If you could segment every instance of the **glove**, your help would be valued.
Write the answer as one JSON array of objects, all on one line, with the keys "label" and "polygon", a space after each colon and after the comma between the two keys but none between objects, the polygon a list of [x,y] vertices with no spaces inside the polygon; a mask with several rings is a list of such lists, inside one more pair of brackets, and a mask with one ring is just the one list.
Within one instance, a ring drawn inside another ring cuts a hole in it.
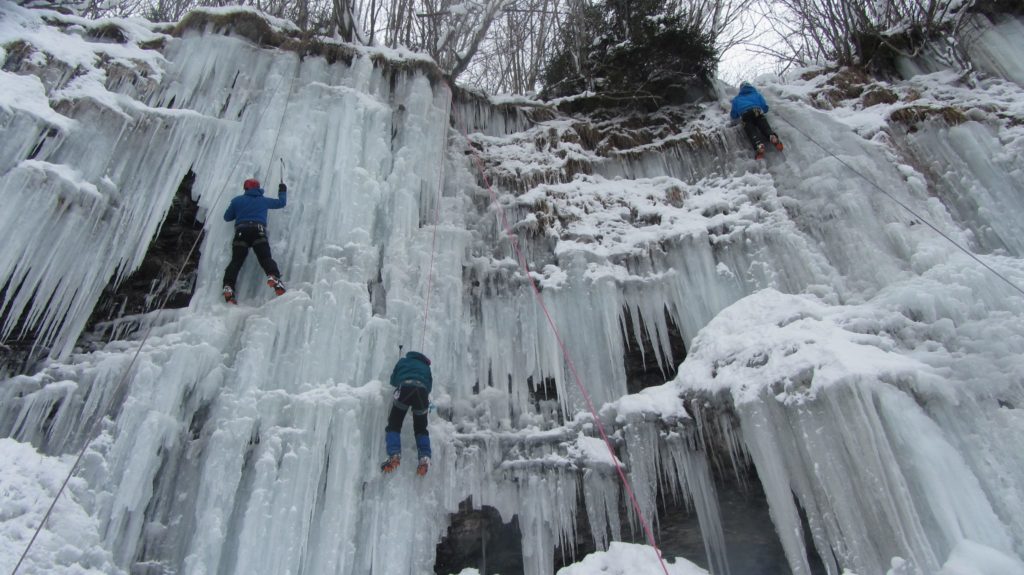
[{"label": "glove", "polygon": [[287,192],[287,187],[283,182],[279,184],[278,189],[278,194]]}]

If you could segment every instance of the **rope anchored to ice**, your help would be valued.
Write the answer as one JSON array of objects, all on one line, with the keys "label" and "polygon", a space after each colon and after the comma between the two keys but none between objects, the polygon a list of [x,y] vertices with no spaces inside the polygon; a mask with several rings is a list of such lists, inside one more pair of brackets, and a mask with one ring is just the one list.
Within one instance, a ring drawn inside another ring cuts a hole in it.
[{"label": "rope anchored to ice", "polygon": [[[510,242],[534,295],[534,299],[542,310],[557,342],[567,365],[592,417],[603,442],[607,448],[614,466],[640,522],[650,545],[654,548],[659,562],[665,574],[669,575],[669,571],[655,538],[651,527],[642,510],[631,485],[614,450],[600,417],[578,373],[558,328],[544,301],[527,261],[509,224],[502,206],[486,174],[481,160],[476,150],[471,147],[471,155],[483,181],[497,210]],[[463,135],[468,141],[468,134],[464,126],[460,126]],[[452,88],[445,83],[450,95]]]}]

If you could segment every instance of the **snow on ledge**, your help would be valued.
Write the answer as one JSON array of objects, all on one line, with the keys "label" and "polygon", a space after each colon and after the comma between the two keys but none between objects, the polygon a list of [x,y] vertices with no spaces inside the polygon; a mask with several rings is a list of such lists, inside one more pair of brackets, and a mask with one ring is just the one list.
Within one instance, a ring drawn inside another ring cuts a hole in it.
[{"label": "snow on ledge", "polygon": [[190,11],[190,13],[200,13],[218,16],[229,16],[239,14],[250,14],[259,17],[266,21],[268,25],[280,31],[292,33],[301,33],[301,29],[291,21],[286,19],[276,17],[249,6],[237,6],[207,7],[198,7]]},{"label": "snow on ledge", "polygon": [[85,180],[79,170],[64,164],[58,164],[37,160],[24,160],[18,164],[18,168],[37,171],[44,174],[48,177],[53,177],[62,181],[68,189],[99,201],[103,200],[104,196],[99,190],[97,186]]},{"label": "snow on ledge", "polygon": [[[660,575],[664,573],[654,549],[649,546],[622,542],[612,542],[607,551],[599,551],[586,556],[581,561],[558,570],[557,575]],[[670,575],[707,575],[708,571],[683,558],[676,558],[673,562],[666,561],[666,566]]]},{"label": "snow on ledge", "polygon": [[902,319],[897,312],[870,306],[830,306],[809,295],[787,295],[772,289],[766,289],[740,300],[716,316],[693,341],[690,354],[680,367],[675,382],[685,387],[713,392],[730,388],[736,402],[758,401],[763,387],[776,385],[777,400],[801,401],[805,394],[813,395],[821,387],[857,380],[909,383],[920,392],[940,390],[942,379],[931,367],[911,356],[891,334]]},{"label": "snow on ledge", "polygon": [[66,132],[76,125],[76,121],[57,112],[50,107],[43,84],[37,76],[23,76],[0,70],[0,110],[12,115],[17,111],[23,112],[59,128]]}]

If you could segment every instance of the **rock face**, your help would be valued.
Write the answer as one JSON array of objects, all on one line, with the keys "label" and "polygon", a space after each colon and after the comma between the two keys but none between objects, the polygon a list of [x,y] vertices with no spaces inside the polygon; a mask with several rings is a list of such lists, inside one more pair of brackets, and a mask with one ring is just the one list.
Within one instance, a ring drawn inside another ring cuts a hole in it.
[{"label": "rock face", "polygon": [[134,272],[116,285],[112,284],[105,288],[87,324],[85,337],[86,341],[128,337],[139,324],[140,315],[155,310],[188,307],[195,290],[197,269],[200,258],[204,225],[199,219],[199,205],[192,197],[195,174],[190,170],[185,176],[172,200],[159,231],[150,243],[141,264]]},{"label": "rock face", "polygon": [[459,512],[452,515],[447,533],[437,547],[437,557],[434,569],[435,573],[458,573],[467,568],[476,568],[481,574],[488,573],[514,574],[523,572],[523,557],[521,545],[521,534],[516,517],[507,523],[502,522],[501,517],[497,510],[489,506],[483,506],[479,509],[475,509],[468,503],[460,506]]},{"label": "rock face", "polygon": [[[675,378],[676,372],[675,367],[678,363],[669,364],[663,367],[658,360],[654,345],[649,334],[644,329],[636,329],[627,312],[624,325],[628,331],[628,339],[627,350],[624,359],[627,378],[627,388],[630,393],[636,393],[648,387],[660,385]],[[681,363],[686,357],[685,345],[677,326],[670,319],[667,323],[671,351],[674,361]]]},{"label": "rock face", "polygon": [[[12,330],[12,335],[4,339],[0,345],[0,378],[4,379],[23,373],[31,373],[37,369],[37,363],[47,357],[50,352],[50,347],[38,343],[38,334],[37,330],[26,328],[23,321],[18,321]],[[10,291],[9,282],[0,292],[0,298]],[[7,314],[0,315],[0,321],[6,321]]]}]

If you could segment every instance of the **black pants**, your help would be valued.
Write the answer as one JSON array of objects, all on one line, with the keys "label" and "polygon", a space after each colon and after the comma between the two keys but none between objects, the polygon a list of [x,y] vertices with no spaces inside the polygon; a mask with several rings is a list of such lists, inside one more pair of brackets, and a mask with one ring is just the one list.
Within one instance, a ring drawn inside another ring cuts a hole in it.
[{"label": "black pants", "polygon": [[752,145],[755,150],[761,145],[767,145],[769,139],[774,133],[768,121],[762,111],[758,108],[754,108],[743,113],[742,118],[743,127],[746,134]]},{"label": "black pants", "polygon": [[422,387],[407,385],[401,385],[395,392],[394,398],[388,420],[386,432],[400,433],[406,413],[411,408],[413,413],[414,436],[428,436],[427,423],[428,425],[429,399],[427,391]]},{"label": "black pants", "polygon": [[260,265],[266,274],[280,277],[280,272],[276,262],[272,259],[270,246],[266,234],[265,226],[258,224],[236,226],[232,247],[232,258],[224,272],[223,285],[228,286],[234,289],[238,274],[251,248],[255,253]]}]

